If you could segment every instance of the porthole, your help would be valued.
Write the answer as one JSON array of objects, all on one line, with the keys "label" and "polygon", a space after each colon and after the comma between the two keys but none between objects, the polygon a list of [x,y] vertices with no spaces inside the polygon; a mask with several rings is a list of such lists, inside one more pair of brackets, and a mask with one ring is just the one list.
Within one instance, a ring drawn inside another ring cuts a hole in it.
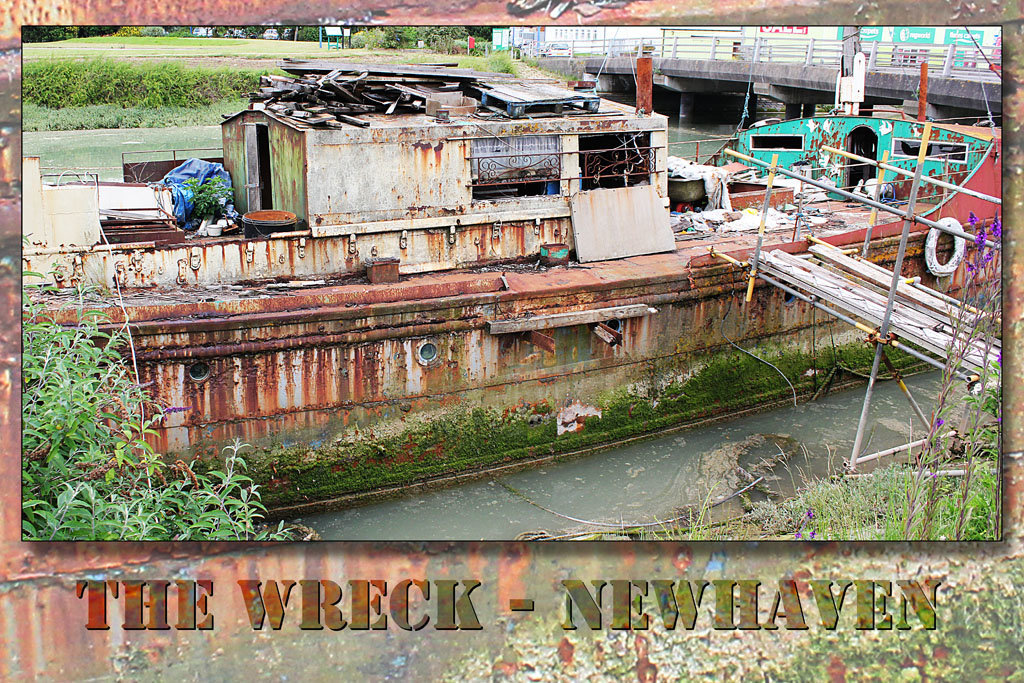
[{"label": "porthole", "polygon": [[787,291],[784,295],[784,303],[787,305],[791,305],[798,299],[795,295]]},{"label": "porthole", "polygon": [[190,379],[196,382],[200,382],[205,380],[210,376],[211,372],[210,366],[204,362],[196,362],[189,367],[188,372]]},{"label": "porthole", "polygon": [[604,323],[615,332],[622,332],[622,321],[618,319],[610,319]]},{"label": "porthole", "polygon": [[427,366],[432,365],[438,358],[438,349],[435,343],[428,341],[424,341],[418,346],[417,353],[417,358],[420,364]]}]

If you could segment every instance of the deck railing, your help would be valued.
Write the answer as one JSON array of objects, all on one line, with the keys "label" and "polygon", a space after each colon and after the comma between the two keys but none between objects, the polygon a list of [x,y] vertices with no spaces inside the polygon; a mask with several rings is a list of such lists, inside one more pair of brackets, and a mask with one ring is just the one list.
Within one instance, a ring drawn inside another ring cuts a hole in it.
[{"label": "deck railing", "polygon": [[[718,37],[690,38],[674,36],[661,38],[607,39],[560,41],[547,45],[567,45],[569,50],[557,49],[558,56],[587,57],[617,57],[641,55],[665,59],[721,60],[763,63],[793,63],[808,66],[839,68],[843,49],[843,41],[808,38],[758,37],[752,39],[737,37]],[[918,72],[921,64],[927,62],[933,76],[999,82],[1001,76],[990,68],[990,64],[1001,70],[1001,47],[984,47],[980,50],[974,45],[933,45],[861,41],[861,51],[866,54],[868,72]],[[544,47],[533,46],[524,52],[544,56]]]}]

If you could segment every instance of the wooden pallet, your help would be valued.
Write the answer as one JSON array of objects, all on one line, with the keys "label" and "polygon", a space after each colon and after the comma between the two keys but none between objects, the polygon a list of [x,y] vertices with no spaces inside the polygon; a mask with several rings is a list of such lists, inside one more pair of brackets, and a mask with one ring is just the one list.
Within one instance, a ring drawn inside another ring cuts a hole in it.
[{"label": "wooden pallet", "polygon": [[[810,293],[833,306],[876,326],[881,325],[887,302],[886,295],[813,262],[777,250],[770,252],[762,252],[759,269],[793,287]],[[891,330],[899,338],[913,343],[943,358],[947,358],[953,350],[962,346],[965,342],[955,337],[952,317],[934,310],[926,311],[913,299],[904,298],[899,289],[890,320]],[[995,346],[987,350],[980,340],[971,340],[963,355],[965,364],[979,372],[995,359],[999,347]]]},{"label": "wooden pallet", "polygon": [[482,105],[495,107],[503,110],[512,118],[522,118],[531,113],[552,113],[561,114],[566,108],[579,109],[592,113],[598,112],[600,105],[600,98],[592,94],[583,94],[543,84],[518,85],[484,82],[477,88]]}]

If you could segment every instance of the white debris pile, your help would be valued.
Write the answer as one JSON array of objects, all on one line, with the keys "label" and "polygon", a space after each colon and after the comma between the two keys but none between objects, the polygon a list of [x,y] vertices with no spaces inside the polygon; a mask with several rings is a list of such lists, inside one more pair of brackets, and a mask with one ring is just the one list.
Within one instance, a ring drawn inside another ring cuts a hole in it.
[{"label": "white debris pile", "polygon": [[703,165],[678,157],[670,156],[667,160],[667,170],[669,178],[679,178],[685,180],[692,180],[703,179],[707,201],[707,208],[712,209],[722,208],[731,210],[732,207],[727,186],[727,181],[731,173],[724,168]]},{"label": "white debris pile", "polygon": [[[736,232],[757,231],[760,225],[761,213],[758,209],[751,207],[739,212],[738,218],[732,215],[726,216],[727,220],[718,227],[718,232]],[[765,219],[766,230],[771,230],[786,226],[791,226],[795,220],[786,214],[769,206]]]},{"label": "white debris pile", "polygon": [[[828,198],[825,191],[794,178],[777,175],[774,180],[774,186],[788,187],[793,188],[794,194],[802,192],[807,203],[826,201]],[[835,187],[835,182],[829,178],[825,177],[815,179],[821,183]],[[761,181],[766,183],[766,177]]]},{"label": "white debris pile", "polygon": [[[689,212],[679,215],[673,228],[675,232],[687,231],[702,232],[751,232],[759,230],[761,213],[759,208],[750,207],[741,211],[735,211],[724,209],[707,210],[702,212]],[[766,230],[771,230],[794,226],[795,214],[789,215],[770,206],[765,218]],[[812,218],[804,222],[814,225],[824,224],[825,220]]]}]

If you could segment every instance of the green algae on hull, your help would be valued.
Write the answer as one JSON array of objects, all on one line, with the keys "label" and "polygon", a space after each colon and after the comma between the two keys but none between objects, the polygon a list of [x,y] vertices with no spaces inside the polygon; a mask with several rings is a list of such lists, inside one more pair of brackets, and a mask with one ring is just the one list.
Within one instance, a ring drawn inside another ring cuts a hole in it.
[{"label": "green algae on hull", "polygon": [[[395,434],[377,435],[372,432],[352,434],[327,446],[266,447],[250,458],[252,477],[262,488],[264,501],[270,509],[317,503],[361,493],[416,484],[448,476],[483,471],[511,463],[591,451],[627,440],[649,437],[699,420],[767,407],[790,398],[792,391],[776,370],[750,356],[729,350],[715,355],[688,375],[656,390],[656,380],[642,388],[618,388],[601,393],[595,402],[601,416],[582,417],[582,429],[558,434],[558,407],[548,400],[498,410],[490,408],[457,409],[415,422]],[[758,354],[785,374],[799,395],[809,397],[820,387],[820,381],[837,362],[845,368],[858,369],[869,367],[873,351],[864,344],[848,344],[838,348],[835,358],[831,349],[812,354],[777,346],[756,349]],[[916,360],[897,352],[890,357],[899,369],[911,367]],[[670,369],[647,364],[652,378],[669,376]]]}]

